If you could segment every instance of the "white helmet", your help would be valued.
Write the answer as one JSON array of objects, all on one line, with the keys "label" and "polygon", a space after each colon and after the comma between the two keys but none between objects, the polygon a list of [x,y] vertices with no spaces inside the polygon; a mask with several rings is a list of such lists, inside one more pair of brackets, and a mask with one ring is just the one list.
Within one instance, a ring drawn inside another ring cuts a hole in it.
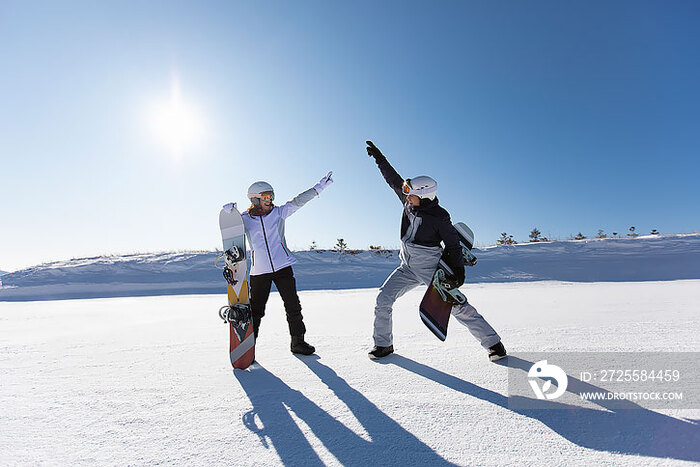
[{"label": "white helmet", "polygon": [[247,197],[256,205],[259,204],[262,193],[272,193],[274,200],[274,190],[272,186],[268,183],[264,181],[259,181],[252,184],[248,189]]},{"label": "white helmet", "polygon": [[419,176],[414,178],[405,180],[402,189],[404,194],[409,195],[415,195],[419,197],[432,200],[436,197],[437,189],[437,182],[429,176]]}]

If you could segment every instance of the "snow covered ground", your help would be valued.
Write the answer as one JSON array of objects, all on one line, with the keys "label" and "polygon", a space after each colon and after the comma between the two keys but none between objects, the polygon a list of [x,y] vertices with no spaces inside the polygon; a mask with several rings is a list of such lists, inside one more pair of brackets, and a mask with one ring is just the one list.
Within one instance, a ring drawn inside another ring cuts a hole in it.
[{"label": "snow covered ground", "polygon": [[[304,465],[672,465],[700,463],[700,411],[609,410],[599,406],[567,410],[508,410],[506,368],[488,361],[484,349],[453,319],[448,340],[441,344],[421,323],[415,309],[424,289],[414,290],[398,301],[395,310],[395,354],[378,363],[365,357],[371,342],[372,308],[377,289],[301,291],[309,338],[319,355],[299,358],[289,353],[286,326],[279,295],[272,294],[257,347],[258,365],[249,371],[232,371],[227,354],[228,330],[215,314],[225,295],[182,295],[0,303],[0,465]],[[549,281],[468,285],[465,289],[470,300],[501,334],[509,351],[628,351],[633,350],[698,351],[700,280],[574,283]]]},{"label": "snow covered ground", "polygon": [[[491,247],[476,251],[479,261],[476,267],[467,269],[469,283],[519,282],[524,281],[566,281],[583,282],[700,279],[700,234],[682,234],[616,239],[597,239]],[[10,273],[2,277],[3,286],[0,290],[0,301],[35,300],[132,296],[221,293],[224,286],[220,271],[214,267],[215,252],[182,252],[172,253],[93,257],[49,263]],[[373,252],[365,251],[358,254],[340,254],[330,251],[305,251],[294,253],[299,260],[294,268],[300,289],[308,290],[349,289],[378,287],[399,262],[397,251]]]}]

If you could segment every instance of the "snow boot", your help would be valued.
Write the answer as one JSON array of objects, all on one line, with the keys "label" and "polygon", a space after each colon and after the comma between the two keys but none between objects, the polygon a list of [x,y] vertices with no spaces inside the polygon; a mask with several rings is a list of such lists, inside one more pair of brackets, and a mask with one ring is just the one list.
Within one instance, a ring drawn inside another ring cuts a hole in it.
[{"label": "snow boot", "polygon": [[312,346],[304,341],[304,335],[298,336],[292,336],[291,340],[291,344],[290,348],[292,353],[306,355],[312,355],[315,351],[315,347]]},{"label": "snow boot", "polygon": [[489,359],[493,362],[501,359],[507,356],[506,349],[500,341],[498,343],[488,348],[488,353]]},{"label": "snow boot", "polygon": [[385,347],[381,346],[375,346],[368,354],[370,359],[374,360],[385,357],[389,355],[394,352],[393,344]]}]

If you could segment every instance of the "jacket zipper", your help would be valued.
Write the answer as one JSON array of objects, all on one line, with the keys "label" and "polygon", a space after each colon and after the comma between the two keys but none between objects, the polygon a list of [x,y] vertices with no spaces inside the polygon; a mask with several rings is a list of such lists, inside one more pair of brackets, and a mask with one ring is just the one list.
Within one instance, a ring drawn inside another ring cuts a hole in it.
[{"label": "jacket zipper", "polygon": [[417,233],[417,224],[418,216],[414,214],[414,218],[412,219],[411,226],[411,235],[410,240],[412,243],[415,242],[415,237]]},{"label": "jacket zipper", "polygon": [[407,243],[414,243],[415,239],[415,236],[417,232],[417,220],[418,216],[414,214],[412,220],[410,216],[409,217],[409,226],[408,233],[411,233],[410,234],[407,238]]},{"label": "jacket zipper", "polygon": [[269,248],[268,242],[264,225],[263,219],[264,218],[260,217],[261,224],[265,241],[268,256],[272,270],[274,274],[275,270],[272,260],[271,254]]}]

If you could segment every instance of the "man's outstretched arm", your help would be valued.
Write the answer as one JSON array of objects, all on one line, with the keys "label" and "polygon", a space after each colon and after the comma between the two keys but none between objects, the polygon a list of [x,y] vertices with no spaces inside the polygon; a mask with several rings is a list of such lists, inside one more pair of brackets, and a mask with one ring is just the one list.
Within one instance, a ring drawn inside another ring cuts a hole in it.
[{"label": "man's outstretched arm", "polygon": [[402,188],[404,180],[396,171],[387,160],[380,150],[370,141],[366,141],[367,145],[367,152],[369,156],[374,158],[385,180],[394,191],[403,203],[405,196],[402,191]]}]

